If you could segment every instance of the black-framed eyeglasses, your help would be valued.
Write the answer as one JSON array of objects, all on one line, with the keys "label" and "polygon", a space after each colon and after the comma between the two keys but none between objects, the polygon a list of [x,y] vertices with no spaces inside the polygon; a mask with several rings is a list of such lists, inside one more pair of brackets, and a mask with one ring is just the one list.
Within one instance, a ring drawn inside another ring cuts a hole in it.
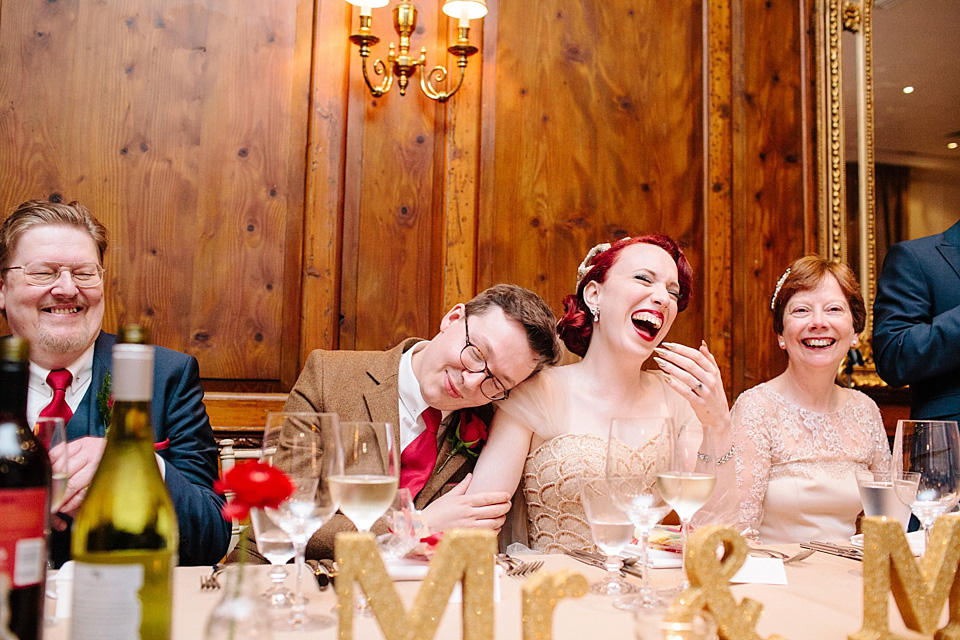
[{"label": "black-framed eyeglasses", "polygon": [[481,381],[480,390],[485,397],[492,401],[505,400],[509,395],[509,391],[497,377],[489,370],[485,357],[478,347],[469,340],[469,331],[466,311],[464,312],[464,320],[466,343],[460,354],[461,363],[464,369],[471,373],[485,373],[486,377]]},{"label": "black-framed eyeglasses", "polygon": [[76,286],[82,288],[89,288],[98,286],[102,281],[102,277],[105,270],[98,264],[92,263],[82,263],[66,265],[50,262],[35,262],[30,264],[3,268],[3,272],[14,270],[22,270],[26,283],[35,286],[49,286],[53,284],[60,278],[60,274],[64,271],[68,272]]}]

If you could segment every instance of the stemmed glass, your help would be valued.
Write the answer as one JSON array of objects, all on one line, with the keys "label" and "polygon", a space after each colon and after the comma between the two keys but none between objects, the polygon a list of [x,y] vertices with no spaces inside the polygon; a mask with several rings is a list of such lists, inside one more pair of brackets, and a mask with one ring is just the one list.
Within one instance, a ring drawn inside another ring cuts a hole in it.
[{"label": "stemmed glass", "polygon": [[633,539],[634,526],[623,510],[612,500],[605,477],[592,477],[579,480],[581,498],[594,542],[606,556],[604,564],[608,574],[603,580],[593,583],[590,588],[590,593],[618,596],[635,592],[636,589],[622,578],[619,571],[622,564],[619,554]]},{"label": "stemmed glass", "polygon": [[294,545],[288,534],[269,518],[262,509],[251,509],[250,516],[258,551],[269,560],[272,566],[268,575],[272,583],[270,587],[261,595],[267,602],[270,609],[278,609],[290,607],[294,601],[292,591],[284,586],[287,575],[285,564],[296,555]]},{"label": "stemmed glass", "polygon": [[680,589],[687,589],[690,584],[685,572],[685,559],[690,523],[693,516],[710,498],[716,483],[716,463],[712,439],[700,429],[684,428],[672,420],[664,420],[658,444],[657,487],[661,496],[677,513],[681,521],[682,575]]},{"label": "stemmed glass", "polygon": [[639,533],[641,557],[639,562],[642,574],[640,591],[636,596],[618,599],[613,603],[616,608],[628,610],[647,610],[662,605],[661,601],[651,586],[648,562],[648,549],[649,535],[653,528],[670,510],[660,497],[655,487],[658,448],[657,444],[665,418],[616,418],[611,421],[606,462],[606,478],[610,494],[616,504],[624,511]]},{"label": "stemmed glass", "polygon": [[[339,505],[340,511],[351,520],[360,532],[368,532],[376,520],[383,516],[392,504],[396,495],[399,481],[399,438],[392,424],[381,422],[341,422],[340,427],[340,439],[343,448],[344,462],[343,471],[330,477],[331,491]],[[361,591],[356,607],[356,613],[368,614],[370,609]]]},{"label": "stemmed glass", "polygon": [[296,561],[295,595],[289,618],[276,622],[294,631],[310,631],[331,626],[336,623],[330,616],[308,615],[305,610],[305,601],[302,595],[302,578],[307,541],[337,510],[336,498],[330,487],[330,478],[343,473],[343,460],[339,437],[338,416],[334,413],[268,413],[263,442],[263,451],[276,450],[265,462],[283,471],[289,476],[295,487],[293,494],[275,509],[265,508],[266,515],[288,535],[293,544]]},{"label": "stemmed glass", "polygon": [[918,472],[919,476],[916,493],[911,497],[910,492],[901,490],[901,485],[895,485],[898,497],[909,506],[922,525],[925,533],[925,543],[929,542],[929,537],[936,518],[952,509],[960,499],[960,435],[956,421],[899,420],[897,427],[893,449],[894,455],[893,473]]},{"label": "stemmed glass", "polygon": [[46,449],[51,458],[52,468],[51,513],[57,513],[62,505],[65,496],[69,475],[68,462],[69,458],[67,447],[65,424],[62,417],[37,417],[34,429],[37,437]]}]

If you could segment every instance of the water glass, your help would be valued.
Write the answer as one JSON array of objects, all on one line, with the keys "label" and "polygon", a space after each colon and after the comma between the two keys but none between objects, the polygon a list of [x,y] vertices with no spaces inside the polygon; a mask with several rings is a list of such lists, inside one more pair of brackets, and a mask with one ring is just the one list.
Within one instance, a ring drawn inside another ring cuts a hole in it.
[{"label": "water glass", "polygon": [[906,532],[911,512],[909,504],[915,500],[920,475],[915,472],[900,473],[895,475],[890,471],[863,469],[856,469],[855,474],[865,516],[882,516],[899,521]]},{"label": "water glass", "polygon": [[580,478],[580,495],[594,543],[606,557],[604,562],[607,574],[604,579],[591,585],[590,593],[618,596],[633,592],[637,590],[620,576],[622,562],[619,555],[633,538],[634,526],[626,514],[612,499],[605,478]]}]

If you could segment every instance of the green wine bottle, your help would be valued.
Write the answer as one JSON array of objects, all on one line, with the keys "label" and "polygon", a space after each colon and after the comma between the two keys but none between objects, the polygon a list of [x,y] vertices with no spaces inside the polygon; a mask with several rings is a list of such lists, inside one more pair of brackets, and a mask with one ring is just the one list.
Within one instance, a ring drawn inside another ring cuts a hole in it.
[{"label": "green wine bottle", "polygon": [[[151,422],[154,354],[152,345],[120,343],[113,348],[112,390],[114,401],[111,425],[103,455],[82,505],[73,524],[72,555],[76,562],[70,640],[98,640],[107,637],[123,640],[169,640],[171,634],[172,568],[177,564],[178,530],[175,510],[160,473],[153,446],[154,435]],[[145,340],[143,332],[130,332],[125,329],[122,333],[125,339],[134,334]]]}]

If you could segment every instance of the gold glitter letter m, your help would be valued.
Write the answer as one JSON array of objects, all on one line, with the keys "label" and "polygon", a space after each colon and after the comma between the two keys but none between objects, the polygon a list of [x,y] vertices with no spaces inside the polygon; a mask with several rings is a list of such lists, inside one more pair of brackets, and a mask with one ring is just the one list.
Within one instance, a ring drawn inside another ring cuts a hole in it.
[{"label": "gold glitter letter m", "polygon": [[410,611],[405,610],[377,550],[373,534],[343,532],[336,536],[335,553],[338,570],[336,589],[339,601],[339,640],[353,640],[353,582],[359,583],[368,600],[386,640],[432,640],[456,582],[462,582],[463,640],[493,640],[493,581],[497,534],[487,530],[452,530],[445,533]]},{"label": "gold glitter letter m", "polygon": [[[864,621],[861,630],[847,637],[851,640],[890,640],[903,638],[888,629],[888,592],[892,592],[906,627],[926,635],[935,634],[936,640],[960,640],[960,581],[957,570],[960,562],[960,519],[953,517],[940,517],[936,522],[923,558],[919,565],[911,553],[900,522],[879,517],[863,518],[864,546],[863,577]],[[937,626],[944,605],[949,595],[949,621],[939,632]]]}]

